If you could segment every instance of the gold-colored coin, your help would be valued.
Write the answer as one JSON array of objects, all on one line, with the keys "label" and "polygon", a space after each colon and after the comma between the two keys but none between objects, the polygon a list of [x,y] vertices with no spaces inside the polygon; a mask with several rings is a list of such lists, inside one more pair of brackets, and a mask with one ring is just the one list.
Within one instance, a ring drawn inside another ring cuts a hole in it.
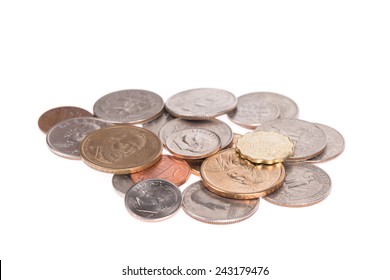
[{"label": "gold-colored coin", "polygon": [[240,157],[234,149],[226,149],[206,159],[201,166],[201,174],[203,182],[207,189],[214,193],[228,198],[239,199],[253,199],[261,197],[271,193],[278,189],[284,181],[285,177],[285,170],[283,164],[279,163],[271,165],[256,165]]},{"label": "gold-colored coin", "polygon": [[238,139],[242,137],[243,136],[242,134],[234,133],[233,135],[233,139],[231,143],[228,148],[236,148]]},{"label": "gold-colored coin", "polygon": [[89,166],[97,170],[109,173],[120,174],[126,174],[144,170],[158,162],[160,160],[162,152],[162,142],[154,133],[142,128],[129,125],[116,125],[104,128],[96,131],[87,136],[80,145],[80,152],[82,160]]},{"label": "gold-colored coin", "polygon": [[250,161],[257,164],[272,164],[285,161],[288,158],[293,155],[294,151],[294,144],[288,137],[281,134],[275,132],[265,131],[257,131],[248,133],[238,139],[236,149],[241,157]]}]

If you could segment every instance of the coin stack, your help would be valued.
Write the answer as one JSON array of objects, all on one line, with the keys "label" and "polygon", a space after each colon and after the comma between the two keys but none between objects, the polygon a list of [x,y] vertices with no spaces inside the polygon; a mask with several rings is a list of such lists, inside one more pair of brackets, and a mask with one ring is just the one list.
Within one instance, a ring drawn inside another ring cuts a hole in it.
[{"label": "coin stack", "polygon": [[[238,97],[224,89],[200,88],[185,91],[172,95],[165,103],[158,94],[144,90],[123,90],[110,93],[97,100],[93,107],[93,114],[79,107],[58,107],[45,112],[38,120],[39,127],[45,133],[49,149],[57,155],[71,159],[80,159],[93,169],[113,174],[112,183],[115,189],[124,196],[126,208],[135,217],[145,221],[159,221],[172,216],[181,208],[190,216],[199,221],[215,224],[229,224],[245,220],[254,214],[259,206],[260,198],[277,205],[292,207],[310,206],[323,200],[330,194],[331,184],[329,176],[320,168],[313,164],[329,160],[339,155],[344,149],[344,139],[338,131],[328,126],[297,119],[298,107],[294,101],[284,95],[268,92],[257,92],[245,94]],[[229,125],[217,118],[226,113],[230,121],[251,131],[243,135],[234,133]],[[183,193],[179,187],[187,182],[192,173],[202,179],[185,187]]]}]

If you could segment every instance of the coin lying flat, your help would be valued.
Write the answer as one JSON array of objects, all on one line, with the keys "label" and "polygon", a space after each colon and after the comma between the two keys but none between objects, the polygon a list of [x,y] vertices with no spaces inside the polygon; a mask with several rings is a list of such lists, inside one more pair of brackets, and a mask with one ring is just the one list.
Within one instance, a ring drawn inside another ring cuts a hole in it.
[{"label": "coin lying flat", "polygon": [[102,119],[115,123],[125,123],[134,124],[143,123],[157,118],[164,108],[164,103],[162,98],[158,95],[156,93],[144,90],[132,89],[130,90],[123,90],[110,93],[102,97],[95,102],[93,109],[95,116]]},{"label": "coin lying flat", "polygon": [[295,164],[285,164],[286,172],[286,176],[285,181],[281,187],[276,191],[264,197],[263,198],[267,201],[281,206],[292,207],[301,207],[313,205],[325,199],[329,194],[331,190],[331,181],[328,175],[321,168],[309,163],[299,163]]},{"label": "coin lying flat", "polygon": [[153,120],[142,124],[142,127],[149,130],[154,133],[158,136],[160,131],[163,126],[171,120],[175,118],[172,116],[164,110],[162,114],[160,116]]},{"label": "coin lying flat", "polygon": [[182,194],[178,187],[167,181],[159,179],[151,179],[143,181],[136,184],[126,193],[125,200],[125,204],[130,213],[141,220],[148,221],[157,221],[165,219],[173,215],[179,210],[182,202]]},{"label": "coin lying flat", "polygon": [[131,179],[129,175],[130,174],[114,174],[112,180],[112,184],[115,189],[118,193],[119,194],[124,197],[124,196],[131,187],[134,186],[134,182]]},{"label": "coin lying flat", "polygon": [[166,110],[172,115],[183,119],[194,120],[210,119],[229,112],[235,109],[237,105],[237,98],[231,93],[222,89],[206,88],[199,88],[185,91],[176,94],[172,96],[166,101],[165,106]]},{"label": "coin lying flat", "polygon": [[205,160],[201,167],[201,175],[203,182],[207,189],[216,194],[224,197],[238,199],[254,199],[268,194],[274,191],[280,187],[285,177],[285,171],[283,165],[279,163],[271,165],[255,165],[239,157],[234,148],[221,151]]},{"label": "coin lying flat", "polygon": [[277,106],[279,109],[280,115],[279,113],[279,118],[297,118],[298,116],[299,110],[297,105],[293,100],[286,96],[281,94],[270,92],[256,92],[254,93],[250,93],[251,96],[255,96],[257,98],[261,100],[264,100],[273,104]]},{"label": "coin lying flat", "polygon": [[112,125],[98,130],[88,135],[82,142],[80,148],[81,159],[89,166],[100,171],[117,174],[125,174],[142,171],[153,165],[160,160],[162,151],[162,144],[160,139],[153,133],[145,129],[129,125]]}]

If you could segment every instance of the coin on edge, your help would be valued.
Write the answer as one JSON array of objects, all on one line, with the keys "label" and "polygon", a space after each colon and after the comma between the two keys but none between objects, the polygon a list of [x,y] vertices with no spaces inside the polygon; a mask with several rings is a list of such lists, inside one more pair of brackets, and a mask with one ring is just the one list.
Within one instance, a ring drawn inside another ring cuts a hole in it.
[{"label": "coin on edge", "polygon": [[115,189],[120,196],[124,197],[128,190],[133,186],[134,186],[134,182],[131,179],[129,175],[130,174],[114,174],[112,180],[112,184]]}]

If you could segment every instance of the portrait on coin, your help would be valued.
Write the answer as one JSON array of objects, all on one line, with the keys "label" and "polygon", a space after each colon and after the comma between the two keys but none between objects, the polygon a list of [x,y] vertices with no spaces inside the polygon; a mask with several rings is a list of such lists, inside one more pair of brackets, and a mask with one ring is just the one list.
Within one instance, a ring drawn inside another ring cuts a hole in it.
[{"label": "portrait on coin", "polygon": [[207,138],[202,135],[203,134],[197,133],[192,133],[188,135],[185,134],[173,139],[173,141],[181,150],[185,150],[189,151],[193,153],[201,153],[205,151],[205,146],[207,143]]},{"label": "portrait on coin", "polygon": [[164,195],[161,195],[161,190],[157,187],[149,188],[145,190],[139,190],[135,199],[132,203],[134,208],[139,212],[143,213],[146,216],[148,216],[159,213],[170,208],[175,204],[176,200],[176,195],[171,191],[164,191]]}]

